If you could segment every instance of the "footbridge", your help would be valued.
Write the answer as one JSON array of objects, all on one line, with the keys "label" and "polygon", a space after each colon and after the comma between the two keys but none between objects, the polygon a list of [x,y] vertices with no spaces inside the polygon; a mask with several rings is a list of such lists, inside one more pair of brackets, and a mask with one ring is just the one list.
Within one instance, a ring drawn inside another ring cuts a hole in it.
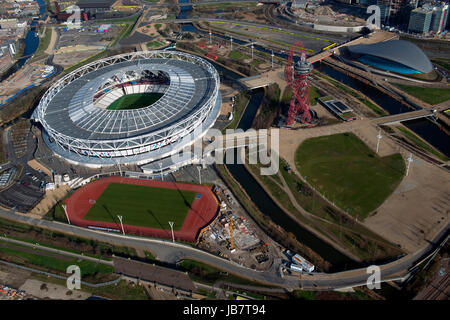
[{"label": "footbridge", "polygon": [[405,121],[418,119],[428,117],[434,117],[437,110],[435,109],[423,109],[421,110],[413,111],[399,114],[391,115],[379,118],[374,119],[373,122],[374,123],[378,125],[388,125],[398,123]]}]

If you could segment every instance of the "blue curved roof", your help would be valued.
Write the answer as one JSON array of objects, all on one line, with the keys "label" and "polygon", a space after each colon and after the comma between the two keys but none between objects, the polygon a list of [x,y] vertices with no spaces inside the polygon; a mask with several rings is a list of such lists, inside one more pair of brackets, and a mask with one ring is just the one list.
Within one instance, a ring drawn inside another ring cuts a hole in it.
[{"label": "blue curved roof", "polygon": [[411,42],[403,40],[393,40],[389,41],[381,42],[373,44],[362,44],[350,46],[347,47],[350,52],[354,54],[375,56],[398,63],[421,72],[426,73],[433,71],[433,66],[429,59],[421,49]]}]

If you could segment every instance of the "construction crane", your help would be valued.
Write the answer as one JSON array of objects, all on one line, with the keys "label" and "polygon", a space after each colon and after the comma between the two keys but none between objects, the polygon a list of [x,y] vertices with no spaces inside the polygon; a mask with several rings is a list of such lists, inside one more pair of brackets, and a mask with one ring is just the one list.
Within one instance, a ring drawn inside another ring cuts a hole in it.
[{"label": "construction crane", "polygon": [[233,231],[235,227],[236,227],[234,222],[225,210],[224,212],[228,219],[230,223],[229,223],[230,241],[230,251],[233,251],[234,249],[234,235]]}]

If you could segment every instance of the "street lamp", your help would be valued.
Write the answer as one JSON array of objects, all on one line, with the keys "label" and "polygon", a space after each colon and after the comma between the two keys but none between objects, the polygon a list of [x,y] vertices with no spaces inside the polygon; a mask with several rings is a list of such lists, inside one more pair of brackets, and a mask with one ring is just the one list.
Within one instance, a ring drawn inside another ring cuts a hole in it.
[{"label": "street lamp", "polygon": [[234,50],[233,49],[232,44],[233,46],[233,39],[231,35],[230,37],[230,44],[231,48],[230,51]]},{"label": "street lamp", "polygon": [[251,51],[252,61],[254,58],[254,46],[252,42],[251,47]]},{"label": "street lamp", "polygon": [[174,237],[173,227],[174,223],[173,221],[169,221],[168,223],[169,223],[171,229],[172,237],[172,241],[175,242]]},{"label": "street lamp", "polygon": [[119,215],[117,215],[118,218],[120,222],[123,235],[125,235],[123,224],[123,216]]},{"label": "street lamp", "polygon": [[413,161],[412,153],[410,153],[410,155],[407,160],[408,162],[406,174],[407,177],[409,172],[410,166],[410,165]]},{"label": "street lamp", "polygon": [[197,166],[198,171],[199,175],[199,183],[202,184],[201,177],[201,167],[199,166]]},{"label": "street lamp", "polygon": [[378,154],[379,148],[379,144],[382,137],[381,133],[381,129],[380,129],[378,134],[377,137],[378,140],[377,141],[376,153]]},{"label": "street lamp", "polygon": [[212,37],[211,39],[212,34],[210,29],[209,31],[209,42],[211,45],[212,41]]}]

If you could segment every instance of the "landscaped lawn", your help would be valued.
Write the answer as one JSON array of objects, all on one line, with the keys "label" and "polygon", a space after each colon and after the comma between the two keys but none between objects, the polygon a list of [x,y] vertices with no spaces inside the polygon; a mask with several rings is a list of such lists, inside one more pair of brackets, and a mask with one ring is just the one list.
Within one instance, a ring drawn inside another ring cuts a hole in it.
[{"label": "landscaped lawn", "polygon": [[245,55],[238,51],[234,50],[235,51],[231,51],[229,55],[230,58],[238,60],[246,59],[250,58],[249,57]]},{"label": "landscaped lawn", "polygon": [[182,225],[192,203],[196,195],[196,192],[183,190],[160,188],[145,186],[114,183],[110,183],[105,190],[83,219],[98,221],[111,222],[119,224],[118,215],[123,216],[123,224],[127,225],[140,226],[161,229],[171,229],[167,221],[174,221],[174,230],[179,230]]},{"label": "landscaped lawn", "polygon": [[305,140],[299,147],[296,152],[295,162],[298,170],[305,179],[327,198],[343,210],[349,209],[349,213],[362,219],[366,217],[381,204],[395,189],[402,179],[405,171],[405,164],[400,154],[396,154],[380,158],[368,146],[352,133],[346,133],[319,137]]},{"label": "landscaped lawn", "polygon": [[450,88],[429,88],[397,84],[401,89],[410,94],[423,101],[433,105],[441,103],[446,101],[450,99]]}]

